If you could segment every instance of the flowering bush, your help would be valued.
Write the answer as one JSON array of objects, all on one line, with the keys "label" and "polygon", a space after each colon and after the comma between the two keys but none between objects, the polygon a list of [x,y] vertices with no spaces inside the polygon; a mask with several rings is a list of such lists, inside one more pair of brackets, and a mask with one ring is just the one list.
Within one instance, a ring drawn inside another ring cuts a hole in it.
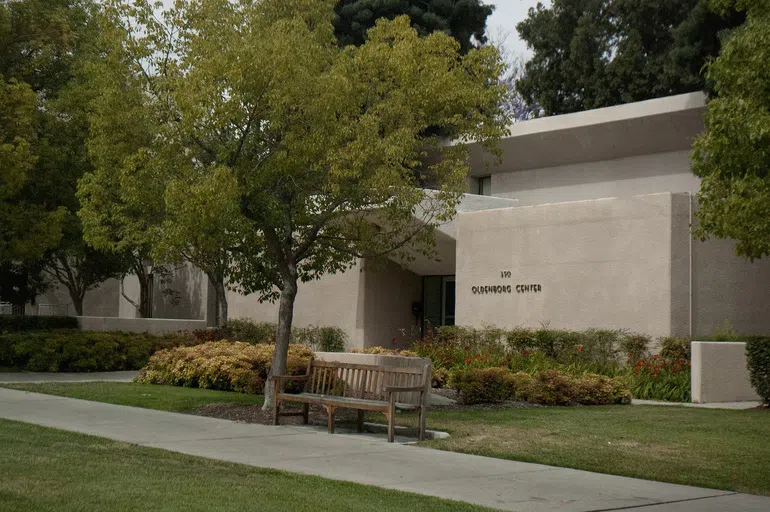
[{"label": "flowering bush", "polygon": [[[655,355],[645,359],[641,359],[626,370],[624,377],[634,397],[640,399],[647,399],[680,402],[689,402],[691,397],[690,368],[690,363],[688,359],[680,357],[668,358],[662,355]],[[675,356],[682,355],[683,352],[676,350],[667,353]]]},{"label": "flowering bush", "polygon": [[[257,394],[262,393],[272,360],[275,345],[261,344],[254,345],[242,342],[219,341],[206,343],[191,347],[184,347],[161,351],[154,354],[136,378],[136,382],[192,387]],[[287,361],[287,374],[298,375],[305,373],[312,352],[309,348],[298,345],[290,345]]]}]

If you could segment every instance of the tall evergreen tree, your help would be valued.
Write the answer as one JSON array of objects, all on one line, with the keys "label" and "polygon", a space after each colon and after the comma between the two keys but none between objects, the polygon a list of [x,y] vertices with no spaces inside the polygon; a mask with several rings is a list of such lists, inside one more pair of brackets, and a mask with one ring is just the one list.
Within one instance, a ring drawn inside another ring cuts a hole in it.
[{"label": "tall evergreen tree", "polygon": [[709,11],[705,0],[553,0],[552,6],[547,8],[541,4],[529,11],[528,17],[517,25],[518,32],[535,54],[526,65],[526,76],[517,82],[517,87],[528,103],[541,105],[546,115],[560,114],[609,106],[704,89],[705,79],[701,71],[708,58],[718,53],[721,33],[743,22],[743,15],[733,10],[717,14]]},{"label": "tall evergreen tree", "polygon": [[341,0],[336,7],[336,17],[334,21],[335,34],[340,44],[360,46],[367,39],[367,31],[374,26],[377,19],[382,18],[392,19],[405,14],[410,17],[412,27],[422,36],[435,31],[441,31],[455,38],[460,44],[462,54],[477,45],[486,42],[486,20],[493,10],[493,6],[484,4],[481,0]]}]

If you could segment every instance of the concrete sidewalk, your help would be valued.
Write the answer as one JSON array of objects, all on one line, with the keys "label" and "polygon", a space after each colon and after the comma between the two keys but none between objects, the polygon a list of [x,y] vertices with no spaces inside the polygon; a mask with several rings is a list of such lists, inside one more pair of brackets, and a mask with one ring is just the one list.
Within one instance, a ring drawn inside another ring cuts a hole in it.
[{"label": "concrete sidewalk", "polygon": [[0,383],[35,383],[58,382],[131,382],[139,372],[137,371],[113,371],[109,372],[71,373],[18,372],[0,372]]},{"label": "concrete sidewalk", "polygon": [[5,389],[0,389],[0,418],[15,420],[94,435],[135,444],[266,468],[272,468],[464,501],[499,509],[521,511],[596,511],[639,507],[643,511],[657,512],[669,510],[679,512],[721,510],[770,511],[770,498],[760,497],[649,481],[435,450],[400,444],[387,444],[384,439],[361,435],[329,434],[300,426],[269,426],[239,423],[211,418],[106,404]]}]

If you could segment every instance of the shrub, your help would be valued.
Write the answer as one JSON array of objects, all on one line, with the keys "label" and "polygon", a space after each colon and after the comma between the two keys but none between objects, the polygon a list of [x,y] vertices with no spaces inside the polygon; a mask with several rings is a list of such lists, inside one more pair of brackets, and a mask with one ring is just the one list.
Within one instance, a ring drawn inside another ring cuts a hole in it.
[{"label": "shrub", "polygon": [[[271,366],[275,345],[267,344],[251,344],[243,342],[217,341],[190,347],[182,347],[161,351],[152,356],[136,378],[136,382],[192,387],[257,394],[264,392],[264,384]],[[299,345],[289,345],[286,373],[292,375],[304,374],[312,351],[307,347]]]},{"label": "shrub", "polygon": [[574,390],[573,401],[585,405],[630,404],[632,397],[631,393],[627,386],[619,378],[611,378],[606,376],[593,374],[587,374],[577,380]]},{"label": "shrub", "polygon": [[188,336],[172,335],[157,336],[145,333],[101,332],[62,329],[45,331],[31,331],[0,334],[0,365],[20,368],[29,371],[52,372],[78,372],[136,370],[145,365],[152,354],[161,349],[198,343],[195,339]]},{"label": "shrub", "polygon": [[[250,344],[275,343],[276,324],[267,322],[255,322],[244,319],[234,319],[228,321],[225,326],[194,331],[193,336],[202,342],[229,340],[245,342]],[[318,351],[340,352],[345,350],[348,338],[346,332],[337,327],[326,327],[310,326],[306,327],[293,327],[290,343],[304,345]]]},{"label": "shrub", "polygon": [[530,392],[529,401],[540,404],[549,405],[568,405],[573,402],[573,398],[576,394],[576,379],[568,375],[556,370],[548,370],[538,373],[533,379]]},{"label": "shrub", "polygon": [[437,368],[432,371],[432,387],[437,389],[444,388],[448,383],[450,376],[449,371],[444,368]]},{"label": "shrub", "polygon": [[649,336],[631,333],[629,333],[622,337],[621,342],[621,347],[626,356],[626,362],[634,362],[645,358],[646,357],[651,340]]},{"label": "shrub", "polygon": [[747,367],[749,371],[751,384],[762,399],[766,404],[770,404],[770,338],[766,337],[755,337],[746,338]]},{"label": "shrub", "polygon": [[[691,398],[691,389],[689,365],[689,360],[682,358],[668,359],[661,354],[638,361],[635,365],[627,370],[624,378],[634,397],[638,399],[644,399],[681,402],[689,402]],[[682,345],[677,343],[666,353],[671,354],[681,354]]]},{"label": "shrub", "polygon": [[521,401],[529,401],[532,393],[532,385],[533,377],[529,374],[525,372],[516,372],[511,375],[512,392],[511,396],[514,400]]},{"label": "shrub", "polygon": [[510,399],[513,391],[514,380],[510,371],[504,368],[476,369],[458,369],[452,372],[450,376],[449,386],[459,392],[460,402],[467,404],[486,403],[497,403]]},{"label": "shrub", "polygon": [[661,345],[660,356],[669,361],[680,360],[690,360],[691,350],[691,339],[684,337],[664,337],[661,341]]},{"label": "shrub", "polygon": [[78,329],[78,322],[76,317],[64,316],[38,316],[16,315],[0,315],[0,333],[9,332],[37,330],[66,329]]}]

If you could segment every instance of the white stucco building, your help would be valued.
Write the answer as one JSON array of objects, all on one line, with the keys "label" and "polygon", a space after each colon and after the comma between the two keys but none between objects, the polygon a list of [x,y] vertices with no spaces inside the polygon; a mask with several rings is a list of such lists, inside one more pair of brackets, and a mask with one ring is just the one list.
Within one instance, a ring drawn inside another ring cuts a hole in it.
[{"label": "white stucco building", "polygon": [[[504,155],[500,164],[486,167],[481,147],[472,148],[472,170],[468,180],[469,193],[463,200],[454,221],[442,227],[437,235],[439,261],[417,260],[406,269],[393,264],[378,272],[361,271],[360,267],[299,286],[294,319],[296,325],[336,325],[348,331],[352,346],[404,344],[428,326],[446,324],[511,326],[547,324],[554,329],[623,328],[651,335],[704,335],[728,321],[738,333],[770,333],[770,260],[751,263],[736,256],[731,241],[696,241],[689,236],[699,181],[690,171],[689,153],[693,138],[704,129],[705,95],[694,93],[517,123],[501,144]],[[176,283],[183,301],[177,307],[155,300],[154,316],[207,319],[214,314],[206,279],[194,269],[185,268]],[[86,299],[86,315],[133,316],[133,308],[119,296],[116,285],[109,283]],[[259,303],[256,297],[228,293],[230,316],[273,322],[277,319],[277,305]]]}]

